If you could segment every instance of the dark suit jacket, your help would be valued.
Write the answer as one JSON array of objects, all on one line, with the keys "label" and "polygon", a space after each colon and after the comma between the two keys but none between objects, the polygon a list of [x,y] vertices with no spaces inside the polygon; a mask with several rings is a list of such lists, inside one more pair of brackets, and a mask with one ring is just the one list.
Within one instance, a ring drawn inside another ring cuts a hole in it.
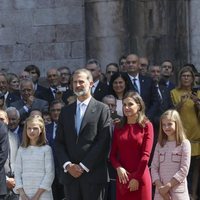
[{"label": "dark suit jacket", "polygon": [[54,128],[54,122],[51,123],[45,126],[46,130],[46,135],[48,142],[48,143],[52,148],[53,150],[54,144],[53,134]]},{"label": "dark suit jacket", "polygon": [[10,107],[11,103],[15,102],[16,101],[21,99],[20,94],[18,93],[11,93],[9,92],[7,97],[6,100],[6,106],[9,107]]},{"label": "dark suit jacket", "polygon": [[166,86],[168,89],[170,91],[176,87],[176,86],[173,82],[169,81],[167,85],[167,83],[165,79],[161,78],[160,83],[162,85]]},{"label": "dark suit jacket", "polygon": [[[108,175],[107,172],[107,161],[109,145],[110,133],[110,113],[108,107],[104,104],[92,98],[91,99],[84,115],[80,129],[79,135],[77,136],[75,125],[76,102],[67,106],[62,109],[59,119],[56,137],[56,154],[61,167],[62,166],[68,161],[74,163],[79,164],[80,162],[90,170],[88,173],[86,172],[81,176],[82,180],[92,183],[106,183]],[[73,181],[78,180],[74,178],[68,173],[64,173],[63,166],[61,169],[61,180],[63,184],[69,184]]]},{"label": "dark suit jacket", "polygon": [[1,121],[0,124],[0,195],[5,195],[7,193],[6,182],[6,178],[5,174],[4,165],[7,159],[8,155],[9,144],[8,141],[8,130],[6,126],[7,125],[4,125]]},{"label": "dark suit jacket", "polygon": [[[50,105],[53,100],[55,100],[54,96],[50,88],[49,88],[45,91],[44,92],[42,96],[42,100],[43,99],[47,101],[48,101],[49,105]],[[62,99],[63,101],[67,106],[68,102],[67,99],[68,97],[73,95],[73,91],[72,91],[69,89],[68,89],[64,92],[63,93]]]},{"label": "dark suit jacket", "polygon": [[55,166],[56,174],[57,175],[60,173],[58,160],[56,156],[55,149],[55,139],[53,138],[54,128],[54,122],[51,123],[45,126],[46,130],[46,135],[49,146],[51,146],[54,158],[54,162]]},{"label": "dark suit jacket", "polygon": [[38,84],[37,87],[37,88],[34,94],[35,97],[41,99],[45,100],[44,97],[45,92],[46,93],[48,89]]},{"label": "dark suit jacket", "polygon": [[32,105],[31,110],[30,108],[29,112],[26,112],[26,111],[23,107],[25,104],[23,100],[21,99],[11,104],[11,106],[12,106],[19,110],[20,116],[20,118],[22,121],[26,119],[29,115],[29,114],[31,111],[32,110],[36,109],[42,111],[40,112],[48,111],[48,106],[49,108],[48,102],[44,100],[35,98]]},{"label": "dark suit jacket", "polygon": [[95,89],[94,93],[92,95],[96,100],[101,101],[102,101],[103,97],[107,95],[108,93],[108,85],[101,82],[100,81]]},{"label": "dark suit jacket", "polygon": [[[157,97],[157,93],[155,85],[153,81],[150,77],[144,76],[143,76],[139,74],[140,90],[141,94],[140,95],[142,98],[145,104],[146,114],[149,119],[152,121],[154,116],[157,111],[158,105],[159,105]],[[130,89],[131,89],[135,91],[135,89],[130,78],[129,77],[127,73],[127,76],[128,82]]]},{"label": "dark suit jacket", "polygon": [[155,130],[158,131],[159,127],[160,116],[161,116],[166,110],[171,109],[174,107],[172,102],[169,88],[164,84],[162,83],[164,82],[159,82],[159,89],[162,96],[162,100],[160,97],[159,99],[159,95],[157,91],[159,106],[158,104],[158,109],[154,117],[154,122],[153,120]]}]

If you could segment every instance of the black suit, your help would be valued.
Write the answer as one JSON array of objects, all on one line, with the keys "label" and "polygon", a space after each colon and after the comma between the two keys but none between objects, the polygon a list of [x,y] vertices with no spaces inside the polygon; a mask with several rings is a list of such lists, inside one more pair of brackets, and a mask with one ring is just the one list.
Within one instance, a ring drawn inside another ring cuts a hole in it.
[{"label": "black suit", "polygon": [[[51,89],[49,87],[42,95],[42,99],[46,100],[47,102],[48,100],[49,106],[53,100],[55,100],[54,94],[53,93]],[[73,94],[72,90],[68,89],[64,92],[63,91],[62,100],[67,106],[68,102],[67,99],[68,97],[73,95]]]},{"label": "black suit", "polygon": [[105,97],[108,93],[108,85],[101,82],[99,82],[95,89],[94,93],[92,95],[96,100],[101,101],[102,101],[103,97]]},{"label": "black suit", "polygon": [[13,92],[11,93],[9,92],[5,102],[7,107],[10,107],[11,103],[12,103],[16,101],[21,99],[20,95],[21,94],[17,92]]},{"label": "black suit", "polygon": [[34,96],[37,98],[45,100],[44,97],[44,93],[45,95],[48,89],[40,85],[37,85],[37,89],[35,91]]},{"label": "black suit", "polygon": [[8,130],[6,126],[7,125],[4,125],[0,120],[0,199],[1,199],[3,194],[4,196],[7,192],[6,182],[6,178],[5,174],[4,165],[7,159],[8,155],[9,144],[8,141]]},{"label": "black suit", "polygon": [[[157,93],[155,85],[153,81],[150,77],[144,76],[139,74],[140,90],[140,95],[142,98],[145,104],[146,114],[150,120],[153,120],[155,114],[156,114],[158,106],[159,105],[157,97]],[[128,82],[130,89],[131,89],[135,91],[135,89],[132,82],[130,78],[127,73],[127,76]]]},{"label": "black suit", "polygon": [[[96,194],[101,191],[96,192],[95,187],[106,186],[108,176],[107,171],[107,161],[109,145],[110,131],[110,115],[109,108],[104,104],[91,98],[84,115],[81,125],[79,135],[77,134],[75,126],[76,102],[67,106],[62,109],[59,119],[56,137],[56,154],[58,155],[58,159],[61,167],[65,163],[69,161],[76,164],[82,163],[86,167],[89,169],[89,172],[84,172],[79,178],[75,178],[68,173],[64,173],[64,168],[61,169],[61,180],[64,185],[70,190],[70,200],[80,200],[84,199],[91,200],[102,199],[104,198],[99,198],[99,194]],[[90,185],[90,189],[93,188],[94,190],[90,190],[90,192],[86,189],[81,188],[81,193],[80,190],[76,191],[77,187],[77,183],[81,187],[86,187],[86,185]]]},{"label": "black suit", "polygon": [[53,153],[55,168],[55,176],[52,186],[52,191],[54,200],[60,200],[64,198],[64,192],[63,185],[60,184],[59,179],[60,176],[59,175],[60,172],[56,155],[55,154],[55,139],[53,138],[54,130],[55,132],[54,128],[55,130],[54,122],[51,123],[45,126],[46,130],[46,135],[48,142],[49,145],[51,146]]}]

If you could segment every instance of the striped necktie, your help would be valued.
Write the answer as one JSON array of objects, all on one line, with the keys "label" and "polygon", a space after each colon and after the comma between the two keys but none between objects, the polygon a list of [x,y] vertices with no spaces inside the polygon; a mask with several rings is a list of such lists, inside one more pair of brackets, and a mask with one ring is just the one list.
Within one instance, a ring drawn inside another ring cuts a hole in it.
[{"label": "striped necktie", "polygon": [[133,85],[136,92],[139,93],[139,91],[138,87],[136,83],[137,79],[135,78],[133,78]]}]

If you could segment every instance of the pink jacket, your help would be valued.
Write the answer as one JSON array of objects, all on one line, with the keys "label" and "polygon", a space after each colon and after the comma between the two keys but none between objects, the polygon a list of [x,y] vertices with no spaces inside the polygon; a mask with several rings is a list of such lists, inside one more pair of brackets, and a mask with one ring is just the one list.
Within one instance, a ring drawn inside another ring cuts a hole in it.
[{"label": "pink jacket", "polygon": [[[172,199],[173,200],[189,200],[189,197],[187,185],[187,180],[186,178],[189,170],[191,154],[191,146],[189,140],[187,140],[187,139],[183,141],[181,145],[177,146],[175,141],[167,141],[165,145],[162,147],[157,143],[155,150],[151,167],[152,182],[154,183],[156,180],[160,180],[163,184],[165,184],[171,180],[173,178],[175,178],[179,183],[178,185],[174,186],[175,187],[170,190],[170,195]],[[156,187],[155,197],[154,195],[154,200],[157,200],[162,199]]]}]

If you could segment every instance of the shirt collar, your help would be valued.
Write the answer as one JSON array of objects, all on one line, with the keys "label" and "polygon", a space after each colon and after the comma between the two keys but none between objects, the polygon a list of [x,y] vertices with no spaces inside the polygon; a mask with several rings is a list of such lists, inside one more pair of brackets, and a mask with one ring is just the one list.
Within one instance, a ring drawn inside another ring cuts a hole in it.
[{"label": "shirt collar", "polygon": [[92,97],[91,95],[90,97],[85,100],[82,102],[77,99],[77,105],[82,103],[83,104],[87,106],[88,106],[89,103]]},{"label": "shirt collar", "polygon": [[4,94],[4,98],[7,99],[9,92],[8,91]]},{"label": "shirt collar", "polygon": [[95,87],[96,88],[99,82],[99,80],[97,80],[97,81],[93,83],[93,87]]},{"label": "shirt collar", "polygon": [[128,74],[128,75],[131,80],[134,79],[139,80],[139,74],[135,75],[137,76],[132,76]]}]

